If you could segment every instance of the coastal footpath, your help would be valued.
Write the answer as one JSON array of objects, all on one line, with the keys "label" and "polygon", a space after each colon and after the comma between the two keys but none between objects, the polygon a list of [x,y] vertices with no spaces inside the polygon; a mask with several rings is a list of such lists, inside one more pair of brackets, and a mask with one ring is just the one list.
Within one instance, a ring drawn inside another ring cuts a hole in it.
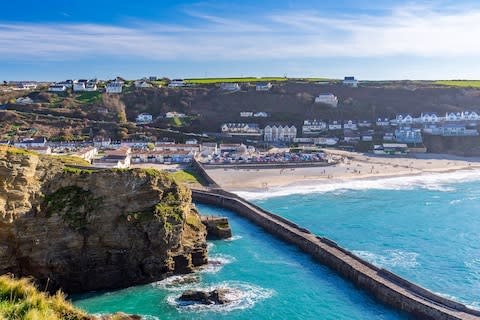
[{"label": "coastal footpath", "polygon": [[100,171],[74,168],[80,160],[68,157],[44,156],[13,148],[0,148],[0,274],[11,273],[18,277],[33,277],[39,287],[52,292],[60,288],[67,293],[73,293],[118,288],[157,281],[174,274],[193,272],[196,267],[207,263],[206,229],[191,201],[191,193],[188,188],[178,183],[167,173],[149,169],[121,170],[117,169]]},{"label": "coastal footpath", "polygon": [[480,311],[469,308],[462,304],[437,295],[428,290],[408,281],[389,271],[378,267],[362,259],[328,239],[314,235],[308,230],[299,226],[284,218],[269,212],[235,195],[219,189],[209,190],[192,190],[192,198],[196,201],[221,207],[231,210],[253,222],[272,234],[291,244],[295,245],[321,263],[331,268],[341,276],[357,285],[372,294],[381,301],[397,309],[401,310],[421,319],[449,320],[458,319],[480,319]]}]

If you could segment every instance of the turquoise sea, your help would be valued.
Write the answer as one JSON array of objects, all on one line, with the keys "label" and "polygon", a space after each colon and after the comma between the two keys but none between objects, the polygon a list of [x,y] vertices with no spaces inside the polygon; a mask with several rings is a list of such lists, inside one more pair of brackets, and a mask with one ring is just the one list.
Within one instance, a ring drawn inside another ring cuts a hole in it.
[{"label": "turquoise sea", "polygon": [[[472,172],[365,181],[305,185],[267,191],[263,193],[239,193],[259,205],[294,221],[316,233],[328,237],[373,263],[391,270],[432,290],[476,308],[480,306],[480,172]],[[230,241],[213,241],[210,245],[211,265],[196,275],[169,279],[157,283],[110,292],[90,294],[74,297],[74,303],[92,313],[105,313],[120,311],[148,316],[154,319],[325,319],[407,319],[408,317],[378,303],[366,293],[340,278],[327,268],[319,265],[294,247],[274,238],[246,220],[228,211],[204,205],[197,205],[201,213],[229,216],[235,237]],[[190,288],[211,288],[228,287],[234,289],[232,297],[237,302],[226,307],[211,306],[199,307],[178,306],[175,299],[184,290]]]}]

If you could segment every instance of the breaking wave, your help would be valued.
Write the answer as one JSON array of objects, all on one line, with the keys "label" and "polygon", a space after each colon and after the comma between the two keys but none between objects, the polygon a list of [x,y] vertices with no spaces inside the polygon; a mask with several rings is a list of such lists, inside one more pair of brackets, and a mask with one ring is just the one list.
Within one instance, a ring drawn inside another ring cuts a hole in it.
[{"label": "breaking wave", "polygon": [[229,264],[235,261],[236,261],[235,257],[223,254],[210,254],[208,260],[208,264],[199,268],[200,272],[209,273],[214,273],[218,272],[227,264]]},{"label": "breaking wave", "polygon": [[282,187],[272,187],[265,191],[233,191],[238,195],[247,199],[264,199],[276,197],[288,196],[294,194],[324,193],[331,192],[341,193],[345,190],[361,190],[372,189],[401,190],[424,189],[445,192],[455,191],[455,184],[480,180],[480,170],[463,170],[445,173],[428,173],[420,175],[386,178],[348,180],[305,182],[300,185],[293,185]]}]

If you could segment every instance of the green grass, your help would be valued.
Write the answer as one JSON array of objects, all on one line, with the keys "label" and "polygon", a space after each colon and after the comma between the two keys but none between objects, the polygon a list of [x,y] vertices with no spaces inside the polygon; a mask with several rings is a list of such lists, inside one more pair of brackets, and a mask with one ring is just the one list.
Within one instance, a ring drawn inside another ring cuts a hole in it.
[{"label": "green grass", "polygon": [[101,101],[101,93],[97,91],[92,91],[94,92],[84,92],[76,96],[76,101],[81,104],[91,104],[96,103]]},{"label": "green grass", "polygon": [[280,77],[264,77],[260,78],[250,77],[243,77],[241,78],[207,78],[189,79],[185,79],[186,84],[187,83],[196,84],[213,84],[217,83],[238,82],[254,82],[277,81],[284,81],[288,80],[288,78]]},{"label": "green grass", "polygon": [[50,157],[54,159],[58,159],[64,164],[68,166],[69,165],[87,166],[91,166],[90,162],[87,161],[79,157],[74,156],[58,155],[46,155],[46,157]]},{"label": "green grass", "polygon": [[437,81],[434,81],[434,84],[438,84],[447,86],[462,87],[472,87],[476,88],[480,87],[480,80],[441,80]]},{"label": "green grass", "polygon": [[184,123],[182,119],[178,117],[174,117],[173,119],[172,117],[172,124],[177,127],[179,127],[183,126]]},{"label": "green grass", "polygon": [[187,169],[177,171],[173,173],[172,172],[172,176],[177,182],[187,184],[206,185],[206,182],[192,170],[187,168]]},{"label": "green grass", "polygon": [[90,174],[94,172],[93,170],[84,169],[80,169],[66,166],[63,170],[65,173],[82,174]]},{"label": "green grass", "polygon": [[64,296],[60,291],[51,296],[45,293],[38,291],[29,279],[16,279],[11,276],[4,275],[0,277],[0,319],[19,319],[34,320],[38,319],[57,320],[63,319],[72,320],[84,320],[91,319],[86,313],[73,307],[70,303],[66,301]]}]

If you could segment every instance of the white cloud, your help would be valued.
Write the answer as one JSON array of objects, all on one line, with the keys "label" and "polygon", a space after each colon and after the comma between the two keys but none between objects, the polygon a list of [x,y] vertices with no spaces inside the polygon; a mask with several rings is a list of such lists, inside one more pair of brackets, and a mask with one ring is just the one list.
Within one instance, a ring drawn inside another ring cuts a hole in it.
[{"label": "white cloud", "polygon": [[188,13],[199,22],[193,25],[140,23],[123,26],[92,24],[38,24],[28,23],[0,24],[0,59],[14,59],[67,60],[89,55],[98,56],[137,57],[154,60],[168,60],[179,59],[202,60],[273,59],[292,59],[334,57],[380,57],[402,55],[433,57],[471,57],[480,55],[480,44],[475,40],[480,28],[480,8],[471,8],[460,10],[444,9],[440,10],[434,7],[409,5],[391,9],[386,15],[341,15],[333,16],[320,12],[281,12],[250,18],[228,18],[198,13]]}]

